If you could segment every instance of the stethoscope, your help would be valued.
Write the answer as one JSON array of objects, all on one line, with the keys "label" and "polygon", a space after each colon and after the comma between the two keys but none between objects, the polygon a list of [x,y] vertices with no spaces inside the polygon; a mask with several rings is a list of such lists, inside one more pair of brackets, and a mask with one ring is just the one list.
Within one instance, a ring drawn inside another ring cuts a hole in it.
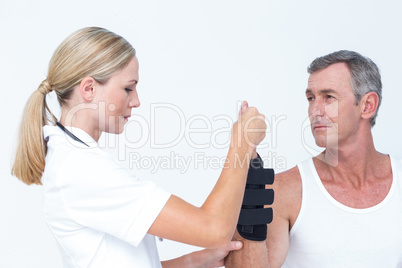
[{"label": "stethoscope", "polygon": [[74,140],[79,142],[87,146],[88,147],[90,146],[88,145],[80,139],[77,137],[63,126],[59,121],[56,121],[56,125],[69,136]]}]

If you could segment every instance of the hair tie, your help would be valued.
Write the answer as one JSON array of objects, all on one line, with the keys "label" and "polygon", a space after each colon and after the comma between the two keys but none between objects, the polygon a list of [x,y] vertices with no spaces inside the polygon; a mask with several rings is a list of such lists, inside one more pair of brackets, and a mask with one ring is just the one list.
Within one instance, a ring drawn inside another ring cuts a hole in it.
[{"label": "hair tie", "polygon": [[43,95],[45,95],[51,92],[52,91],[52,87],[51,86],[47,80],[46,78],[45,81],[44,79],[38,89]]}]

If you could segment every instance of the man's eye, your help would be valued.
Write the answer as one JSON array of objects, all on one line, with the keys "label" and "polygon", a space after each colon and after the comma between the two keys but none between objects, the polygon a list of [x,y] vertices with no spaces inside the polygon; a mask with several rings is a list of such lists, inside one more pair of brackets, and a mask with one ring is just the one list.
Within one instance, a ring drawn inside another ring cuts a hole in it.
[{"label": "man's eye", "polygon": [[312,97],[307,97],[307,99],[309,102],[313,101],[314,98]]},{"label": "man's eye", "polygon": [[129,92],[133,91],[133,90],[129,88],[125,88],[126,91]]}]

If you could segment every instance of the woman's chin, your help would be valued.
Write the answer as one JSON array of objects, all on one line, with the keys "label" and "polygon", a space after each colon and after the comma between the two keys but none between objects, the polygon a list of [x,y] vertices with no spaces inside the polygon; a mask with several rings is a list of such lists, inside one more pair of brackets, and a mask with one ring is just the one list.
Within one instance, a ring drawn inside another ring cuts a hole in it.
[{"label": "woman's chin", "polygon": [[117,127],[113,129],[109,129],[106,131],[105,132],[109,134],[114,134],[119,135],[117,134],[122,134],[124,130],[124,124],[123,124],[119,126],[115,126]]}]

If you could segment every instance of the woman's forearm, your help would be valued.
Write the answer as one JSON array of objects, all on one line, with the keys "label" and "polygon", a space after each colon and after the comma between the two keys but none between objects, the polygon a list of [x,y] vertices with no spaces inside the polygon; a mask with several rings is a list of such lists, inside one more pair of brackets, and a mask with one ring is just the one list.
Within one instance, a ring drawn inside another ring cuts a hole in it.
[{"label": "woman's forearm", "polygon": [[150,234],[180,242],[186,243],[207,248],[216,248],[223,247],[229,243],[233,235],[237,221],[243,198],[249,164],[256,145],[260,143],[265,136],[266,124],[265,126],[264,116],[259,113],[256,108],[249,108],[243,114],[239,121],[234,124],[232,131],[231,142],[224,167],[215,186],[201,207],[196,207],[175,196],[171,196],[159,215],[149,230]]},{"label": "woman's forearm", "polygon": [[206,249],[190,253],[181,257],[166,261],[161,262],[163,268],[175,268],[179,267],[184,268],[205,268],[220,267],[224,265],[224,261],[225,257],[229,254],[229,252],[238,250],[242,248],[242,243],[238,241],[232,241],[223,248],[213,249]]}]

